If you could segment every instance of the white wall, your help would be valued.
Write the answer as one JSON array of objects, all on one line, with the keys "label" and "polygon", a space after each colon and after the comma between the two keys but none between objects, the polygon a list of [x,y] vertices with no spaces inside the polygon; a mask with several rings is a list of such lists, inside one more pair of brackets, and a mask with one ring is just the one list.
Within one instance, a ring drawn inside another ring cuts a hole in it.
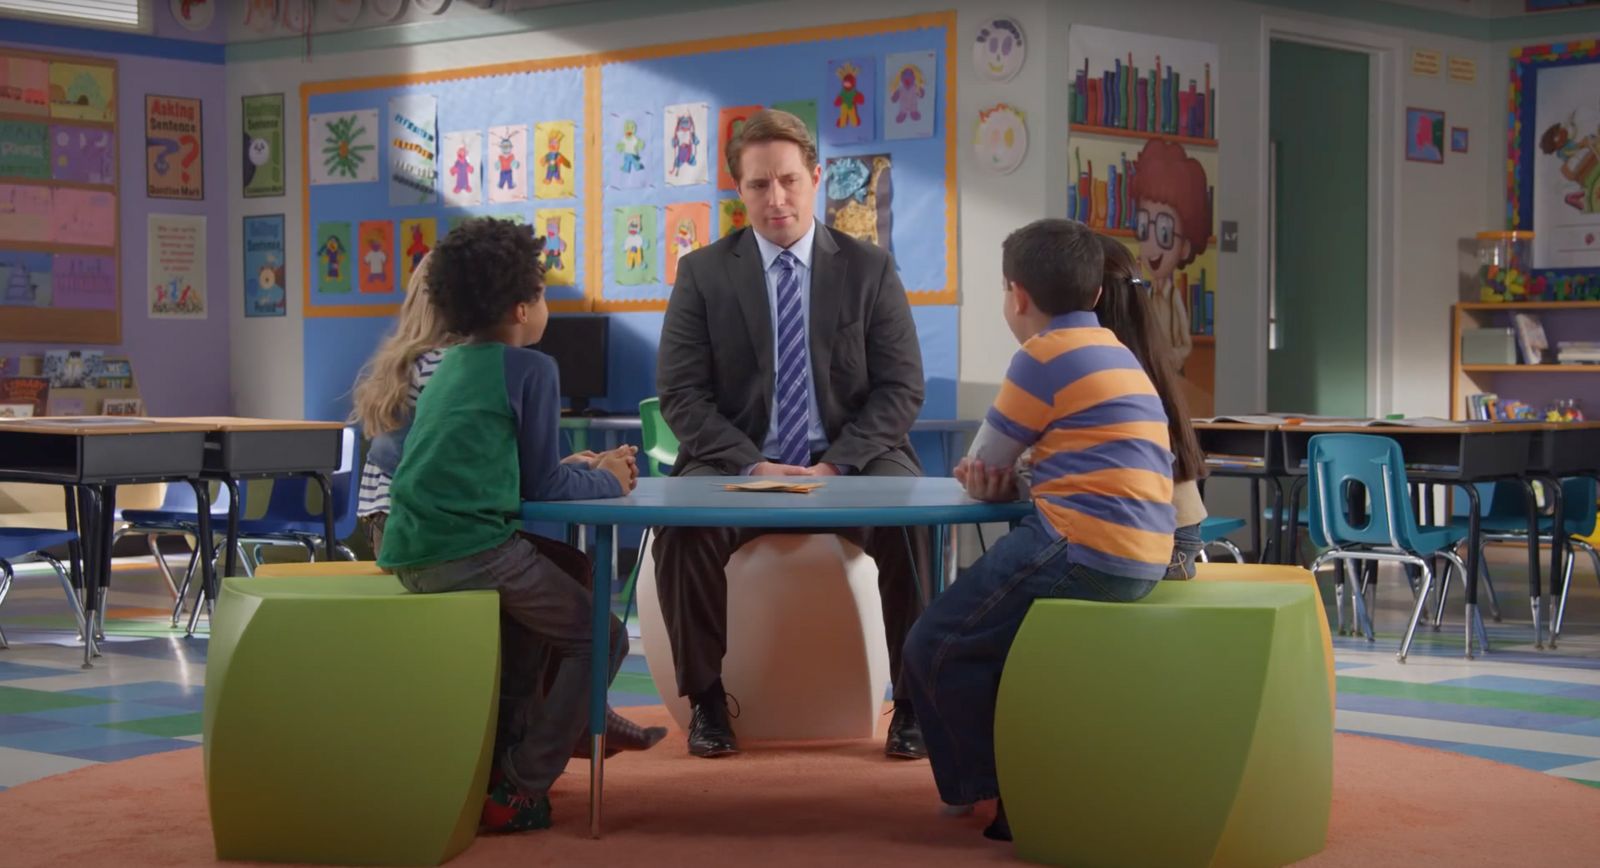
[{"label": "white wall", "polygon": [[[762,3],[546,32],[534,32],[366,52],[229,64],[228,104],[249,93],[284,91],[287,97],[286,139],[300,141],[297,88],[303,82],[405,71],[415,72],[950,9],[958,12],[958,151],[961,159],[960,278],[964,301],[961,319],[961,411],[976,414],[988,401],[1014,345],[998,314],[999,244],[1008,231],[1036,217],[1063,215],[1066,195],[1067,28],[1075,23],[1215,42],[1220,50],[1218,121],[1221,159],[1216,208],[1220,219],[1240,221],[1240,251],[1221,255],[1217,319],[1217,410],[1224,413],[1258,410],[1265,394],[1265,295],[1262,268],[1260,104],[1264,18],[1322,22],[1334,27],[1364,29],[1402,42],[1400,104],[1443,109],[1450,123],[1472,129],[1472,153],[1448,155],[1444,166],[1405,163],[1400,172],[1399,284],[1394,289],[1392,402],[1379,410],[1438,414],[1447,411],[1448,304],[1456,299],[1463,279],[1463,240],[1500,219],[1491,197],[1503,149],[1504,70],[1490,61],[1505,52],[1482,43],[1300,15],[1281,8],[1226,0],[1198,3],[1191,0],[1015,0],[1002,6],[973,0],[816,0],[803,4]],[[296,285],[285,318],[245,320],[235,307],[232,324],[235,405],[240,413],[298,416],[302,408],[301,298]],[[978,174],[972,167],[968,144],[978,108],[1006,100],[1028,114],[1031,152],[1021,169],[1007,177]],[[1028,62],[1016,80],[1002,84],[981,83],[972,74],[964,52],[980,18],[996,12],[1017,17],[1031,39]],[[1413,46],[1469,56],[1480,62],[1480,81],[1472,85],[1410,77],[1409,52]],[[291,240],[302,232],[297,183],[285,199],[247,200],[231,193],[234,214],[286,213]],[[238,258],[240,220],[229,220],[229,250]],[[290,242],[288,273],[300,276],[299,244]],[[230,160],[230,191],[240,189],[239,167]],[[290,149],[289,178],[299,178],[298,155]],[[235,113],[230,136],[240,136]]]}]

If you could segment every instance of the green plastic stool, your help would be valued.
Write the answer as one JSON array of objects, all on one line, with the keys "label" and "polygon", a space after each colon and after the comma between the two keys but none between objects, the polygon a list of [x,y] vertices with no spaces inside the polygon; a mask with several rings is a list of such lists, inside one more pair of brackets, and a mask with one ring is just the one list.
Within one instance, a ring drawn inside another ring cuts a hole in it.
[{"label": "green plastic stool", "polygon": [[392,576],[224,578],[208,648],[203,723],[207,795],[218,859],[353,865],[438,865],[466,849],[475,836],[487,786],[497,716],[499,669],[499,600],[494,591],[410,595]]},{"label": "green plastic stool", "polygon": [[1331,808],[1333,719],[1318,618],[1324,617],[1315,591],[1306,585],[1222,582],[1163,582],[1140,603],[1118,604],[1046,599],[1034,603],[1010,651],[1001,680],[995,726],[998,777],[1018,856],[1031,861],[1062,866],[1279,866],[1311,856],[1324,848]]}]

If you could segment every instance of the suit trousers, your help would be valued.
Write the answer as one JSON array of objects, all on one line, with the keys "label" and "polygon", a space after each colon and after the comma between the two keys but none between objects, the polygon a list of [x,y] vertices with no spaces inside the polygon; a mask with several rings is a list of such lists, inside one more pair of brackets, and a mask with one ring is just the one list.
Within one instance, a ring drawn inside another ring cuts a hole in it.
[{"label": "suit trousers", "polygon": [[[771,533],[834,533],[861,547],[877,564],[883,618],[895,698],[902,699],[901,654],[906,638],[925,605],[926,587],[918,583],[930,581],[927,528],[904,528],[784,529],[670,527],[658,529],[653,547],[658,595],[673,652],[679,695],[692,697],[711,688],[720,681],[722,661],[727,649],[727,579],[725,569],[734,552],[753,539]],[[860,475],[899,476],[912,475],[903,465],[880,459],[863,468]],[[722,475],[716,469],[704,465],[688,467],[682,476]]]}]

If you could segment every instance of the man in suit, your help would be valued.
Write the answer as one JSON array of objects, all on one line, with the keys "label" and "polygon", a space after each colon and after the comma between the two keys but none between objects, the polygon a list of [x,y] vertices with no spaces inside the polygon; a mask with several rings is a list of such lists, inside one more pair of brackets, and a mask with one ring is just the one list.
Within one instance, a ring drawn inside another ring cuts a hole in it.
[{"label": "man in suit", "polygon": [[[753,116],[728,145],[726,157],[751,225],[681,258],[659,345],[658,391],[664,419],[681,442],[674,475],[830,476],[841,475],[917,476],[921,471],[907,435],[923,403],[924,383],[918,338],[905,293],[888,252],[818,223],[813,211],[821,173],[814,144],[803,121],[783,111],[761,111]],[[655,543],[658,591],[674,653],[679,692],[691,701],[690,754],[707,757],[738,753],[720,675],[726,644],[726,563],[742,544],[766,531],[710,528],[663,528]],[[885,528],[839,530],[876,560],[896,700],[885,749],[889,756],[919,760],[927,755],[911,704],[901,696],[900,657],[906,635],[921,610],[914,564],[926,549],[927,533]]]}]

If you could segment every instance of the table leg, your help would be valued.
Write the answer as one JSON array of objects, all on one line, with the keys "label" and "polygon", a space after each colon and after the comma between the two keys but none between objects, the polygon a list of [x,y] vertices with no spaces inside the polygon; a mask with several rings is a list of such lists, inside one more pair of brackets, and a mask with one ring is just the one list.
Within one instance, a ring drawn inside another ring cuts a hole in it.
[{"label": "table leg", "polygon": [[934,552],[933,572],[935,577],[934,595],[941,594],[947,586],[946,561],[946,545],[949,528],[944,525],[939,525],[934,528],[934,535],[936,540]]},{"label": "table leg", "polygon": [[84,657],[82,668],[89,669],[93,667],[92,658],[98,654],[94,633],[98,608],[98,589],[101,577],[100,568],[101,536],[98,530],[101,512],[100,507],[101,494],[96,486],[86,485],[79,488],[78,505],[82,515],[79,524],[82,536],[83,563],[82,584],[84,619]]},{"label": "table leg", "polygon": [[79,595],[81,610],[81,596],[84,585],[83,572],[83,563],[85,555],[84,536],[79,518],[79,496],[75,486],[63,485],[66,529],[77,536],[68,546],[70,562],[70,578],[75,593]]},{"label": "table leg", "polygon": [[191,638],[196,631],[201,612],[205,611],[208,615],[214,611],[214,601],[219,592],[219,587],[215,567],[214,534],[211,524],[211,508],[209,486],[205,480],[197,478],[189,481],[196,495],[197,522],[196,539],[196,556],[201,574],[201,591],[196,600],[185,635]]},{"label": "table leg", "polygon": [[237,574],[238,564],[240,508],[240,492],[238,483],[232,476],[222,478],[222,484],[226,487],[230,497],[227,518],[225,545],[225,565],[223,576],[230,577]]},{"label": "table leg", "polygon": [[1465,654],[1468,659],[1474,659],[1473,647],[1474,636],[1478,636],[1483,653],[1489,652],[1488,644],[1478,611],[1478,580],[1481,554],[1480,495],[1475,484],[1466,484],[1459,487],[1467,494],[1469,502],[1468,529],[1468,548],[1465,566],[1467,574],[1465,578]]},{"label": "table leg", "polygon": [[1296,476],[1291,484],[1287,497],[1288,519],[1286,530],[1287,538],[1280,538],[1280,550],[1287,547],[1289,559],[1286,563],[1296,565],[1300,563],[1299,548],[1298,519],[1299,495],[1307,487],[1308,476]]},{"label": "table leg", "polygon": [[[1566,538],[1564,516],[1563,492],[1560,478],[1546,477],[1545,481],[1551,492],[1552,522],[1549,594],[1550,608],[1549,647],[1553,649],[1557,646],[1557,632],[1560,622],[1558,614],[1565,601],[1562,585],[1564,558],[1566,554]],[[1534,543],[1536,550],[1539,541],[1535,538]]]},{"label": "table leg", "polygon": [[[337,543],[335,536],[334,505],[332,497],[332,490],[330,481],[326,473],[318,473],[314,475],[322,494],[324,510],[323,514],[325,537],[324,554],[325,560],[332,562],[336,560],[335,550]],[[350,484],[356,484],[356,480],[352,479]]]},{"label": "table leg", "polygon": [[1263,522],[1260,487],[1264,481],[1253,477],[1248,480],[1249,486],[1251,550],[1260,562],[1265,563],[1267,554],[1263,548],[1263,539],[1262,526]]},{"label": "table leg", "polygon": [[598,579],[611,573],[611,544],[615,535],[615,527],[599,524],[596,528],[595,574],[597,579],[591,583],[593,599],[592,606],[591,689],[589,707],[589,731],[591,739],[590,800],[590,837],[600,838],[603,794],[603,769],[605,749],[605,710],[610,649],[609,642],[610,586]]},{"label": "table leg", "polygon": [[1528,530],[1527,551],[1528,551],[1530,603],[1536,649],[1545,649],[1542,618],[1541,569],[1539,546],[1537,495],[1533,479],[1525,477],[1519,480],[1523,489]]},{"label": "table leg", "polygon": [[98,640],[104,639],[104,624],[106,604],[108,599],[114,536],[116,485],[104,485],[102,490],[99,508],[99,522],[95,529],[101,549],[96,564],[99,573],[97,593],[98,618],[86,618],[86,630],[93,632]]}]

